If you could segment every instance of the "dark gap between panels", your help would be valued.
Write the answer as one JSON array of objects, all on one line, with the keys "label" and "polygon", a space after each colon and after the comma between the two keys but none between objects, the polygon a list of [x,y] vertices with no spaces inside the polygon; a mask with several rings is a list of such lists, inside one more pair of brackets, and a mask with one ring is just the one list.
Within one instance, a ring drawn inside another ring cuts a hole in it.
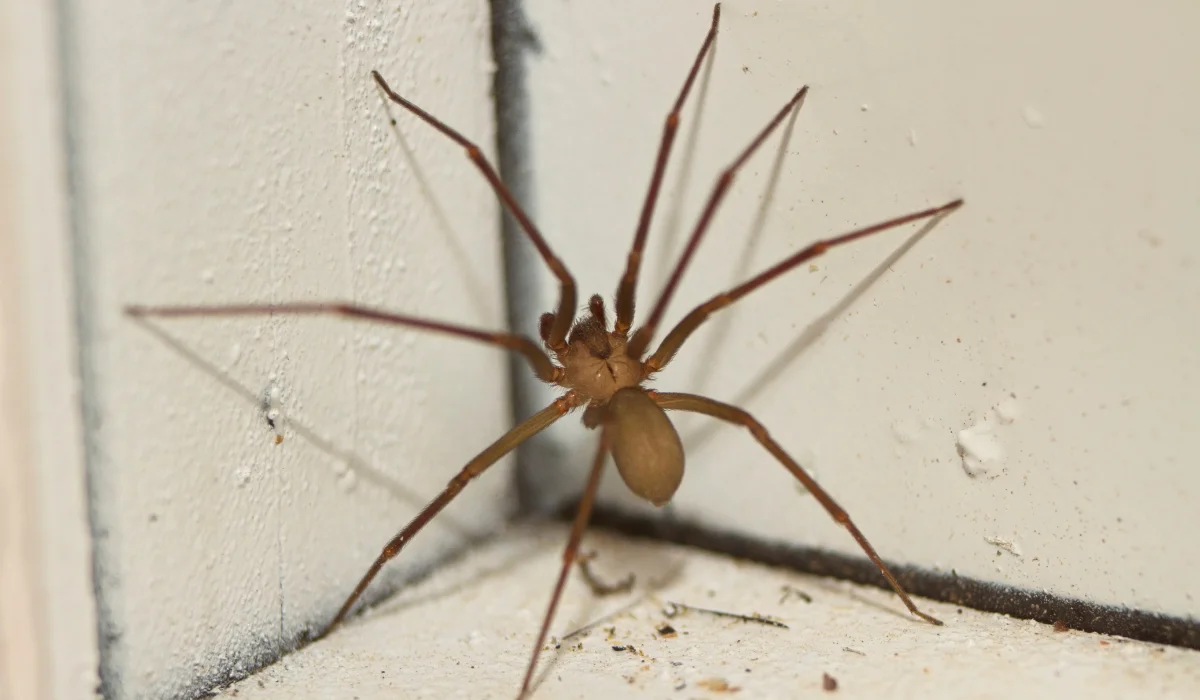
[{"label": "dark gap between panels", "polygon": [[[496,67],[493,86],[496,120],[497,167],[502,181],[536,221],[536,201],[532,174],[531,125],[527,70],[528,61],[539,55],[543,47],[525,14],[523,0],[491,0],[492,44]],[[530,334],[539,315],[537,307],[544,266],[513,217],[501,207],[501,232],[508,328],[513,332]],[[545,435],[537,435],[516,448],[516,489],[520,513],[546,511],[554,499],[541,487],[547,470],[538,466],[557,464],[559,456],[555,442]],[[509,354],[510,400],[513,421],[532,414],[542,407],[539,403],[544,395],[541,384],[531,376],[523,358]]]},{"label": "dark gap between panels", "polygon": [[[895,576],[910,594],[939,601],[1088,632],[1114,635],[1141,641],[1200,650],[1200,621],[1139,610],[1111,606],[978,580],[956,574],[887,562]],[[598,504],[592,516],[592,526],[628,535],[686,545],[751,561],[817,575],[838,578],[891,590],[874,564],[864,558],[845,555],[818,548],[760,540],[746,535],[720,531],[685,520],[654,518],[629,514]],[[575,514],[575,503],[562,511],[562,517],[568,521]]]}]

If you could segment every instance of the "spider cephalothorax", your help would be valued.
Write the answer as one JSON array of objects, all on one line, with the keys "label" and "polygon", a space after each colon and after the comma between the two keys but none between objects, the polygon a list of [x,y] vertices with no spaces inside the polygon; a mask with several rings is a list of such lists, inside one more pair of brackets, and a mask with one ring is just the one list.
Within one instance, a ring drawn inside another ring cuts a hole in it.
[{"label": "spider cephalothorax", "polygon": [[555,315],[548,313],[542,316],[539,330],[548,349],[554,353],[562,368],[561,377],[556,383],[576,393],[581,404],[592,406],[607,404],[619,389],[639,386],[646,378],[642,362],[626,353],[627,339],[621,334],[609,330],[602,297],[595,295],[589,300],[589,313],[580,318],[571,329],[564,349],[555,352],[549,338]]}]

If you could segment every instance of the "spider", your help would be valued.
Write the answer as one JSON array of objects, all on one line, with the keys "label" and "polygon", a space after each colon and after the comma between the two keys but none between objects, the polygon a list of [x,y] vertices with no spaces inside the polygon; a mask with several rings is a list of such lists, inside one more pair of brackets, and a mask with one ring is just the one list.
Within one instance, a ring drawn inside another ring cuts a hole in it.
[{"label": "spider", "polygon": [[964,204],[962,199],[894,218],[811,244],[746,281],[698,305],[671,329],[652,352],[648,352],[669,302],[737,173],[790,112],[801,109],[809,87],[800,88],[719,175],[665,287],[643,323],[634,331],[635,292],[647,236],[680,120],[680,112],[718,32],[720,4],[713,8],[712,23],[666,120],[648,188],[616,295],[612,320],[601,295],[591,296],[585,314],[576,320],[577,291],[574,279],[475,143],[394,91],[376,70],[370,74],[387,98],[461,146],[559,282],[558,308],[539,317],[540,346],[527,336],[505,332],[494,332],[342,302],[314,302],[207,306],[129,307],[125,311],[134,317],[231,316],[281,313],[336,316],[375,321],[469,339],[507,349],[525,357],[537,378],[564,391],[557,399],[507,432],[472,459],[452,478],[446,488],[389,541],[320,636],[325,636],[343,621],[380,570],[473,480],[526,440],[580,407],[584,426],[599,431],[599,442],[564,553],[562,564],[521,685],[520,696],[529,692],[537,662],[570,570],[577,559],[607,456],[611,453],[621,479],[635,495],[659,507],[671,501],[684,474],[684,450],[666,410],[699,413],[743,427],[812,494],[836,522],[846,528],[914,616],[938,626],[943,623],[919,609],[842,507],[778,444],[752,415],[738,407],[699,395],[655,391],[643,386],[668,365],[693,332],[712,315],[785,273],[835,247],[913,222],[947,215]]}]

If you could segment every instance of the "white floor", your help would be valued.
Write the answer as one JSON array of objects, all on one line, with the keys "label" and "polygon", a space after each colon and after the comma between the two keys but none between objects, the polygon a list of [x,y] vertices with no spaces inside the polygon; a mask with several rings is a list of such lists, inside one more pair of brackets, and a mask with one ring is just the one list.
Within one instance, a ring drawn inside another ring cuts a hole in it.
[{"label": "white floor", "polygon": [[[1009,698],[1200,697],[1200,652],[1071,631],[1057,632],[1050,626],[921,600],[922,607],[947,623],[939,628],[910,619],[894,595],[883,591],[742,562],[690,549],[592,532],[583,547],[597,552],[596,574],[614,581],[633,571],[638,580],[632,593],[597,599],[575,571],[550,632],[562,645],[549,644],[540,661],[535,698],[786,698],[815,696],[889,698]],[[514,698],[557,571],[567,531],[558,525],[517,527],[333,634],[221,693],[242,698]],[[765,616],[786,623],[787,629],[714,615],[696,608]],[[824,690],[825,673],[836,680],[836,691]],[[692,607],[668,617],[674,602]]]}]

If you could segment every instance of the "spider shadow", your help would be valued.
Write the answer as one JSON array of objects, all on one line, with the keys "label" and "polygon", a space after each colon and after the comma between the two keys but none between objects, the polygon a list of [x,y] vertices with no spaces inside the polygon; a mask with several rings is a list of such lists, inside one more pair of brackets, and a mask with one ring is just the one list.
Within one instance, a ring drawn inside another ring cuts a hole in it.
[{"label": "spider shadow", "polygon": [[[553,530],[554,534],[535,534],[530,542],[523,543],[513,551],[504,555],[497,561],[471,570],[464,575],[452,570],[451,566],[476,550],[470,547],[462,548],[432,564],[425,572],[410,579],[399,586],[382,601],[371,607],[371,618],[397,616],[409,610],[454,597],[466,591],[483,585],[491,580],[499,578],[537,557],[558,542],[558,530]],[[403,595],[404,589],[414,586],[435,572],[449,579],[428,591],[408,598]],[[513,523],[512,528],[528,527],[528,523]]]},{"label": "spider shadow", "polygon": [[895,603],[873,599],[862,594],[846,581],[827,579],[822,576],[810,584],[828,594],[848,598],[855,602],[901,619],[908,620],[918,624],[929,624],[907,613],[907,608],[903,608],[900,598],[889,590],[889,599]]},{"label": "spider shadow", "polygon": [[[644,541],[637,540],[627,541],[605,537],[603,543],[614,560],[619,560],[632,571],[636,581],[646,581],[645,585],[636,585],[630,599],[616,608],[598,616],[592,615],[602,597],[591,594],[588,604],[576,613],[574,617],[591,620],[583,624],[576,624],[570,631],[559,637],[560,642],[580,637],[623,614],[651,602],[659,602],[659,592],[669,587],[681,578],[686,565],[686,557],[681,556],[664,558],[658,548],[647,548]],[[530,689],[531,694],[553,673],[561,658],[561,653],[551,653],[544,659],[542,670],[536,674]]]},{"label": "spider shadow", "polygon": [[[732,275],[735,285],[748,277],[751,258],[765,228],[777,190],[783,167],[802,104],[794,108],[784,129],[756,212]],[[705,395],[707,382],[713,374],[705,369],[712,366],[724,347],[730,331],[733,314],[719,314],[713,324],[709,342],[703,346],[693,381],[697,393]]]},{"label": "spider shadow", "polygon": [[436,225],[454,260],[453,268],[463,272],[460,276],[465,284],[468,296],[479,318],[488,319],[502,318],[500,309],[496,308],[494,302],[496,295],[484,288],[477,275],[473,273],[472,258],[462,244],[462,237],[458,235],[445,208],[436,194],[417,156],[404,136],[395,117],[393,105],[381,88],[376,83],[375,87],[381,98],[382,109],[388,120],[391,132],[428,204]]},{"label": "spider shadow", "polygon": [[719,31],[706,58],[697,89],[696,98],[691,111],[693,117],[689,131],[681,152],[677,177],[669,194],[671,203],[665,214],[665,219],[657,238],[658,268],[655,272],[655,279],[661,295],[661,288],[676,260],[670,253],[675,250],[682,223],[684,194],[690,189],[693,166],[707,101],[715,59],[719,49],[720,37]]},{"label": "spider shadow", "polygon": [[[373,466],[351,451],[342,449],[306,425],[284,415],[280,420],[286,423],[296,435],[322,452],[340,461],[361,480],[379,489],[396,501],[416,509],[423,507],[429,499],[414,492],[395,479]],[[261,409],[262,398],[232,378],[228,374],[158,326],[144,318],[131,317],[131,321],[139,325],[165,346],[224,387],[253,406]],[[456,534],[468,540],[478,539],[478,533],[443,513],[439,521]]]},{"label": "spider shadow", "polygon": [[[767,388],[776,382],[789,365],[816,343],[843,314],[894,265],[900,260],[927,235],[935,229],[950,212],[945,212],[928,220],[840,299],[823,314],[812,322],[782,351],[742,389],[728,402],[738,406],[744,406],[750,403]],[[717,429],[707,428],[690,431],[684,438],[684,442],[691,450],[700,451],[724,425]]]}]

